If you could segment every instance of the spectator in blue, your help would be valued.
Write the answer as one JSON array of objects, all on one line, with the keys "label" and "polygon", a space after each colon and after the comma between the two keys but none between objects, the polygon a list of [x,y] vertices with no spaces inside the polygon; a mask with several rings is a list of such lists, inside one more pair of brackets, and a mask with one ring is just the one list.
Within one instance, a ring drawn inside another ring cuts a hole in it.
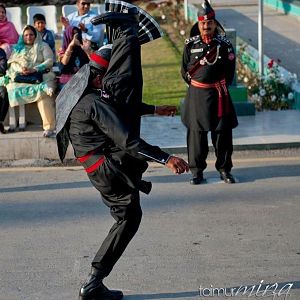
[{"label": "spectator in blue", "polygon": [[78,9],[78,10],[70,14],[66,17],[61,16],[61,22],[66,29],[69,26],[78,27],[82,31],[83,45],[83,49],[86,51],[90,51],[91,49],[96,50],[103,44],[104,32],[104,25],[102,24],[95,26],[89,21],[97,15],[99,15],[91,10],[90,11],[91,0],[77,0],[76,4]]},{"label": "spectator in blue", "polygon": [[38,13],[33,16],[33,20],[35,29],[41,34],[43,41],[47,43],[53,52],[54,57],[54,61],[55,63],[56,59],[55,40],[54,33],[46,28],[46,20],[44,15]]}]

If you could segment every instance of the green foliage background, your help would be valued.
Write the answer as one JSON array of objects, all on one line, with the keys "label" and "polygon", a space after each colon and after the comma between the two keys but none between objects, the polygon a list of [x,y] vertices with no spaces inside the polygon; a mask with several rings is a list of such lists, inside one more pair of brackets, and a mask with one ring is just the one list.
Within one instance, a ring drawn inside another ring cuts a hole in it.
[{"label": "green foliage background", "polygon": [[186,88],[183,80],[180,74],[181,59],[167,37],[165,37],[146,44],[142,46],[142,59],[144,83],[144,89],[143,100],[147,103],[157,105],[170,104],[179,106],[180,102],[185,97]]}]

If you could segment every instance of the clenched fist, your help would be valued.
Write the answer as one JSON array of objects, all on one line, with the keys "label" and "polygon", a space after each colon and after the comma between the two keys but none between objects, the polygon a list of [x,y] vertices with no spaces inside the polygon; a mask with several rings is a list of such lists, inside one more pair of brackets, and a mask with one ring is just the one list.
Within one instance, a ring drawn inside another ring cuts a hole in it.
[{"label": "clenched fist", "polygon": [[189,167],[187,162],[184,160],[180,158],[175,156],[171,156],[167,162],[165,166],[172,170],[175,174],[179,174],[190,171],[189,170]]}]

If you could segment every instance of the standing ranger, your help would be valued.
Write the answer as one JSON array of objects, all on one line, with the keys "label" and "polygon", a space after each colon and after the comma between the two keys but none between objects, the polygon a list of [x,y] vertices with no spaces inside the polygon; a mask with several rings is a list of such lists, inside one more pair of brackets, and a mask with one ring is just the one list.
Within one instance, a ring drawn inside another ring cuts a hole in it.
[{"label": "standing ranger", "polygon": [[217,159],[215,165],[220,174],[220,178],[227,183],[235,183],[235,179],[231,174],[232,162],[231,158],[233,150],[232,141],[232,129],[238,125],[236,114],[229,94],[228,87],[232,82],[235,70],[235,57],[234,50],[230,42],[224,37],[225,33],[223,28],[215,18],[215,13],[207,0],[205,0],[198,14],[198,26],[200,33],[186,40],[183,56],[181,72],[184,80],[189,85],[184,105],[182,116],[182,120],[187,129],[187,141],[189,166],[192,173],[193,177],[190,181],[191,184],[199,184],[204,183],[203,172],[207,165],[206,160],[208,153],[208,131],[211,131],[211,137]]}]

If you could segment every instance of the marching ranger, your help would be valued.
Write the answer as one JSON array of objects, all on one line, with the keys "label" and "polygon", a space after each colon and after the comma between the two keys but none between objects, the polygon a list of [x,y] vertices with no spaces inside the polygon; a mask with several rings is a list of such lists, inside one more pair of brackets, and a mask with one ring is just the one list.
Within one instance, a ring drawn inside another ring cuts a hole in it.
[{"label": "marching ranger", "polygon": [[215,18],[215,12],[207,0],[205,0],[198,14],[198,35],[194,35],[195,29],[195,25],[191,32],[193,36],[186,40],[184,50],[181,71],[182,77],[189,86],[184,104],[182,116],[182,120],[187,129],[187,141],[189,166],[193,176],[190,182],[192,184],[200,184],[204,182],[203,172],[207,165],[206,160],[209,151],[207,135],[211,130],[211,136],[216,156],[215,168],[219,171],[221,179],[226,183],[235,183],[235,178],[231,175],[232,161],[231,157],[233,152],[232,137],[232,129],[238,125],[236,114],[229,94],[228,87],[232,82],[235,70],[235,57],[234,50],[231,44],[225,37],[225,32],[223,28]]}]

